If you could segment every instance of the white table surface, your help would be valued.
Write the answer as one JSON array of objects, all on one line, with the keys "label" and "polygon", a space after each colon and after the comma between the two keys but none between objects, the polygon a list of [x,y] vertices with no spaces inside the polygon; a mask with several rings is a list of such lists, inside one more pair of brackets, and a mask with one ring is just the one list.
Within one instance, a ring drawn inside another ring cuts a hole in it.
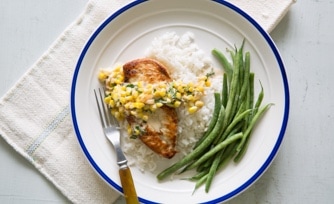
[{"label": "white table surface", "polygon": [[[285,62],[289,82],[291,98],[291,108],[289,122],[284,141],[278,155],[269,169],[255,184],[242,194],[229,202],[233,204],[240,203],[317,203],[321,204],[334,202],[334,101],[334,93],[332,89],[334,85],[334,3],[330,0],[300,1],[295,4],[277,27],[271,34]],[[42,54],[65,28],[81,13],[87,0],[59,0],[55,1],[39,0],[30,1],[22,0],[0,0],[0,96],[4,95],[22,75]],[[63,203],[70,202],[28,162],[11,148],[1,137],[0,140],[0,203],[10,204]],[[118,203],[125,203],[121,199]]]}]

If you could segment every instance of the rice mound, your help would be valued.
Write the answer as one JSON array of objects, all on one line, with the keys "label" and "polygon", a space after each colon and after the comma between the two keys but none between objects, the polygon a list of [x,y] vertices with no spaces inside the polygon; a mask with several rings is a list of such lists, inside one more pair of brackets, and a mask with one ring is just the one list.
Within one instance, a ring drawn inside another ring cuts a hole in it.
[{"label": "rice mound", "polygon": [[[180,36],[173,32],[168,32],[163,35],[156,37],[148,48],[146,53],[146,57],[152,58],[157,60],[164,64],[168,69],[170,75],[173,80],[180,80],[186,83],[197,81],[197,77],[205,75],[213,70],[215,71],[211,58],[205,55],[195,42],[195,38],[193,33],[187,32]],[[214,103],[214,92],[220,92],[222,85],[222,76],[215,73],[215,76],[211,78],[211,86],[205,89],[205,95],[201,98],[205,105],[194,114],[189,114],[187,110],[183,107],[176,109],[179,121],[178,124],[178,132],[176,148],[178,152],[172,160],[176,161],[190,152],[195,144],[205,131],[209,123],[213,113]],[[130,165],[134,165],[142,171],[148,171],[153,172],[161,162],[170,163],[171,161],[158,155],[151,150],[138,139],[131,139],[128,137],[122,137],[122,146]],[[123,135],[128,134],[124,132]]]}]

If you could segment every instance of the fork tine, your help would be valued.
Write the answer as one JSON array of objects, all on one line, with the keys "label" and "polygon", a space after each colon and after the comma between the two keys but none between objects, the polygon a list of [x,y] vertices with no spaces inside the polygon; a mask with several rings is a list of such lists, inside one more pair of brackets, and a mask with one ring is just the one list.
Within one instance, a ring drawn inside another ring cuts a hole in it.
[{"label": "fork tine", "polygon": [[[105,115],[107,121],[107,125],[112,125],[117,127],[118,129],[119,127],[119,125],[117,120],[116,119],[111,113],[108,108],[105,108],[104,104],[103,107]],[[102,89],[99,89],[101,98],[103,98],[102,95],[101,91],[100,90]],[[105,95],[105,92],[103,88],[103,95]]]},{"label": "fork tine", "polygon": [[106,127],[106,123],[102,113],[101,107],[99,106],[101,106],[99,100],[95,89],[94,88],[94,92],[97,105],[100,118],[101,123],[103,127]]},{"label": "fork tine", "polygon": [[105,96],[104,90],[103,89],[101,93],[101,89],[99,87],[99,92],[101,104],[104,115],[105,121],[106,121],[106,125],[109,126],[110,124],[110,120],[109,116],[108,111],[104,102],[104,97],[102,96]]},{"label": "fork tine", "polygon": [[[108,114],[108,109],[107,109],[105,104],[104,103],[103,95],[104,95],[101,90],[102,89],[98,89],[98,94],[96,93],[96,90],[94,90],[96,100],[99,112],[100,119],[103,126],[104,127],[110,126],[111,123],[110,114]],[[96,95],[99,95],[99,98],[98,96]]]},{"label": "fork tine", "polygon": [[118,130],[120,128],[119,124],[116,118],[109,112],[110,117],[111,121],[110,119],[111,125],[114,125]]},{"label": "fork tine", "polygon": [[115,126],[117,128],[119,128],[119,124],[117,120],[114,116],[111,115],[111,124]]},{"label": "fork tine", "polygon": [[[100,88],[98,90],[99,93],[97,94],[95,89],[94,90],[95,97],[98,107],[99,114],[101,122],[104,127],[106,127],[112,125],[117,127],[115,128],[119,128],[119,126],[118,122],[115,117],[113,117],[109,111],[109,110],[104,103],[103,97],[104,93],[104,89],[102,92]],[[98,95],[100,96],[98,97],[97,95]]]}]

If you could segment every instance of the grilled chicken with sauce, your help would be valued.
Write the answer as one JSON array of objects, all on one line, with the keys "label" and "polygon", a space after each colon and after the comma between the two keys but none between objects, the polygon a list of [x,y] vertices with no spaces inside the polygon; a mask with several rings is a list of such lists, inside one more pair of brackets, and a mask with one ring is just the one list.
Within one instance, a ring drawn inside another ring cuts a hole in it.
[{"label": "grilled chicken with sauce", "polygon": [[[178,121],[177,114],[174,108],[164,105],[151,114],[147,122],[146,122],[133,116],[127,116],[126,119],[128,123],[132,126],[139,126],[143,130],[141,135],[139,137],[140,140],[152,150],[158,154],[166,158],[172,158],[176,152],[175,148],[176,144],[177,132],[177,127]],[[155,60],[147,58],[130,61],[123,65],[124,81],[130,83],[142,81],[148,83],[153,84],[164,81],[168,82],[172,81],[168,73],[166,68],[159,62]]]}]

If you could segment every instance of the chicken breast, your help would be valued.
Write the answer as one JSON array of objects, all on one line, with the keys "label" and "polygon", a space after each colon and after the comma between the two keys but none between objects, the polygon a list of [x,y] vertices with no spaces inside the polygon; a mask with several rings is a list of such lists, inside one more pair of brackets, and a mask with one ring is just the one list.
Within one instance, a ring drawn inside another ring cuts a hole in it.
[{"label": "chicken breast", "polygon": [[[158,154],[166,158],[172,158],[176,153],[175,146],[176,146],[178,118],[175,109],[164,105],[153,113],[150,116],[147,122],[145,122],[133,116],[129,116],[126,118],[128,123],[132,126],[139,125],[143,131],[139,138],[140,140],[152,150]],[[163,81],[169,82],[171,79],[168,73],[166,68],[162,64],[155,60],[147,58],[130,61],[124,65],[123,64],[124,81],[131,83],[141,81],[152,84],[157,83]]]}]

